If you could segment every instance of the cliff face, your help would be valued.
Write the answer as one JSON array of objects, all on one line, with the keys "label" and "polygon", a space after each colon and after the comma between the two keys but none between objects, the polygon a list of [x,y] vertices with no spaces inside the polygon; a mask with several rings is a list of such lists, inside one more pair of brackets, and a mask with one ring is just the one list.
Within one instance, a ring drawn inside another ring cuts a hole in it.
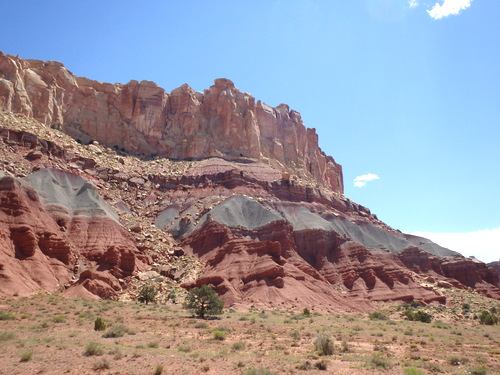
[{"label": "cliff face", "polygon": [[168,94],[154,83],[146,81],[132,81],[125,85],[104,83],[73,75],[60,63],[31,60],[0,54],[0,108],[27,115],[47,125],[59,128],[84,143],[94,140],[111,148],[126,150],[134,154],[156,155],[178,160],[200,159],[216,156],[231,160],[242,158],[250,158],[270,165],[282,171],[305,176],[338,193],[343,194],[342,168],[330,157],[325,155],[318,146],[318,138],[314,129],[305,128],[299,113],[282,104],[275,108],[255,100],[250,94],[241,92],[228,79],[216,79],[214,85],[203,93],[196,92],[186,84]]}]

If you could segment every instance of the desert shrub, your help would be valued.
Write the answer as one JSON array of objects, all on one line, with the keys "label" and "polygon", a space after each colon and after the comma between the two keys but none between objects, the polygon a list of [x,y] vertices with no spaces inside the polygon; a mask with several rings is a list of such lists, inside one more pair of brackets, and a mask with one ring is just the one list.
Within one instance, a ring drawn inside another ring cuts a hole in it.
[{"label": "desert shrub", "polygon": [[214,339],[217,340],[221,341],[225,340],[226,336],[226,335],[225,331],[215,330],[213,334]]},{"label": "desert shrub", "polygon": [[103,359],[97,362],[92,366],[93,370],[97,371],[102,370],[108,369],[110,368],[110,364],[109,363],[106,359]]},{"label": "desert shrub", "polygon": [[66,316],[64,315],[57,315],[53,317],[52,320],[55,323],[64,323],[66,319]]},{"label": "desert shrub", "polygon": [[13,320],[17,317],[15,315],[11,314],[8,313],[4,311],[0,311],[0,320]]},{"label": "desert shrub", "polygon": [[463,303],[462,306],[462,310],[465,314],[466,313],[470,312],[470,304],[468,303]]},{"label": "desert shrub", "polygon": [[22,362],[26,362],[30,361],[33,355],[33,353],[32,351],[29,351],[22,353],[20,357],[20,361]]},{"label": "desert shrub", "polygon": [[163,365],[157,365],[154,372],[153,371],[153,375],[161,375],[163,372]]},{"label": "desert shrub", "polygon": [[421,370],[414,367],[404,367],[403,371],[404,375],[424,375],[424,372]]},{"label": "desert shrub", "polygon": [[195,328],[202,329],[206,329],[208,327],[206,323],[204,322],[197,322],[194,326]]},{"label": "desert shrub", "polygon": [[349,343],[345,340],[343,340],[341,346],[341,352],[345,353],[350,352],[351,349],[350,348]]},{"label": "desert shrub", "polygon": [[319,355],[332,355],[334,351],[334,342],[333,338],[331,334],[327,332],[319,333],[316,337],[315,336],[314,343],[315,348]]},{"label": "desert shrub", "polygon": [[121,324],[118,324],[111,326],[103,335],[104,338],[115,338],[122,337],[126,334],[127,334],[131,333],[129,329],[124,325]]},{"label": "desert shrub", "polygon": [[221,315],[223,307],[223,302],[217,295],[214,290],[207,285],[203,285],[200,287],[194,288],[189,291],[184,304],[184,307],[192,311],[199,317],[203,319],[208,315]]},{"label": "desert shrub", "polygon": [[154,287],[155,286],[149,285],[144,285],[140,290],[139,292],[138,299],[139,302],[148,304],[150,302],[154,302],[157,294],[157,292]]},{"label": "desert shrub", "polygon": [[319,370],[327,370],[328,364],[329,362],[327,360],[323,359],[314,364],[314,367]]},{"label": "desert shrub", "polygon": [[312,365],[311,362],[307,361],[305,361],[305,362],[297,366],[298,371],[299,370],[303,370],[303,371],[312,369]]},{"label": "desert shrub", "polygon": [[470,368],[469,370],[469,374],[474,375],[485,375],[489,373],[488,368],[483,365],[479,365],[481,366]]},{"label": "desert shrub", "polygon": [[414,321],[418,321],[426,323],[430,323],[432,320],[432,316],[429,314],[421,310],[414,312],[412,310],[408,309],[403,312],[403,315],[408,319],[406,320]]},{"label": "desert shrub", "polygon": [[182,352],[187,353],[191,352],[192,350],[191,346],[186,344],[180,344],[178,347],[178,351]]},{"label": "desert shrub", "polygon": [[207,372],[211,369],[210,368],[209,364],[203,364],[201,367],[202,372]]},{"label": "desert shrub", "polygon": [[294,341],[299,341],[300,339],[300,332],[297,330],[295,329],[290,332],[290,335]]},{"label": "desert shrub", "polygon": [[103,331],[106,329],[106,325],[104,321],[101,317],[97,317],[94,322],[94,330],[97,331]]},{"label": "desert shrub", "polygon": [[498,323],[498,319],[496,315],[487,311],[482,311],[481,315],[479,317],[480,324],[489,325],[494,325]]},{"label": "desert shrub", "polygon": [[303,310],[302,314],[307,317],[309,317],[311,315],[310,311],[306,306]]},{"label": "desert shrub", "polygon": [[252,368],[245,371],[244,375],[275,375],[275,373],[263,368]]},{"label": "desert shrub", "polygon": [[244,343],[240,342],[236,342],[232,344],[231,349],[234,351],[239,351],[243,349],[244,349],[245,346]]},{"label": "desert shrub", "polygon": [[377,352],[372,355],[368,361],[367,366],[369,368],[373,368],[381,370],[386,370],[392,367],[392,363],[389,359],[384,357],[381,353]]},{"label": "desert shrub", "polygon": [[469,361],[468,359],[464,357],[460,357],[456,355],[453,355],[447,358],[449,364],[455,366],[459,366],[468,363]]},{"label": "desert shrub", "polygon": [[13,339],[15,337],[14,333],[8,331],[4,331],[0,333],[0,342],[7,341]]},{"label": "desert shrub", "polygon": [[103,354],[104,352],[102,347],[99,343],[93,342],[89,342],[86,346],[85,350],[83,354],[86,356],[99,356]]},{"label": "desert shrub", "polygon": [[148,342],[147,347],[150,348],[158,348],[159,346],[158,342]]},{"label": "desert shrub", "polygon": [[388,317],[384,314],[380,312],[372,312],[374,313],[369,313],[369,316],[370,320],[388,320]]}]

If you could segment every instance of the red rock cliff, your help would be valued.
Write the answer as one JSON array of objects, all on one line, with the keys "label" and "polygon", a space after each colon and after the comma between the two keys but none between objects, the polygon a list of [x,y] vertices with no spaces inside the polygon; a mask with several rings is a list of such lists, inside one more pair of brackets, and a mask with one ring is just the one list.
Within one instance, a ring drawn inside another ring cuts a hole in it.
[{"label": "red rock cliff", "polygon": [[0,53],[0,108],[30,116],[45,124],[58,127],[75,138],[86,143],[93,139],[109,147],[122,148],[134,154],[153,154],[175,159],[199,159],[216,156],[228,159],[247,157],[269,164],[278,169],[310,178],[335,192],[343,193],[342,167],[320,150],[316,130],[306,128],[299,113],[282,104],[274,108],[254,99],[251,95],[238,90],[229,79],[216,79],[215,84],[203,93],[196,92],[186,84],[168,94],[154,83],[146,81],[130,81],[127,85],[103,83],[72,75],[60,62],[28,60]]}]

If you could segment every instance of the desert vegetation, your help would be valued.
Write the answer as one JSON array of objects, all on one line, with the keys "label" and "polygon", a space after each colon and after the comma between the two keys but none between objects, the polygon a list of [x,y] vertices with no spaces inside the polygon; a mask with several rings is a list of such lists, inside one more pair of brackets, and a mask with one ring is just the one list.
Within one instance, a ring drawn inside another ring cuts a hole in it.
[{"label": "desert vegetation", "polygon": [[482,311],[495,316],[500,303],[484,298],[469,304],[467,318],[458,302],[456,307],[432,306],[418,306],[414,311],[421,311],[433,316],[431,323],[408,319],[405,315],[406,307],[398,304],[379,304],[379,310],[370,313],[320,314],[310,308],[306,311],[247,309],[223,309],[220,315],[206,315],[204,320],[180,304],[141,303],[137,301],[93,301],[81,299],[69,299],[56,295],[37,295],[29,298],[21,297],[4,298],[0,303],[1,316],[0,325],[0,368],[8,374],[46,373],[89,374],[97,373],[122,374],[295,374],[306,372],[310,374],[332,372],[343,374],[382,372],[392,374],[496,374],[500,368],[500,326],[496,324],[481,324]]}]

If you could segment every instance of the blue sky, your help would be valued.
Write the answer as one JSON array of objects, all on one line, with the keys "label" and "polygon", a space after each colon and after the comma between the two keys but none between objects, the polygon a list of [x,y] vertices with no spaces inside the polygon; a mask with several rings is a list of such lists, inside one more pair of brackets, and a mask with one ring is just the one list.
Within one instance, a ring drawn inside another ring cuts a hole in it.
[{"label": "blue sky", "polygon": [[[169,92],[185,82],[200,92],[212,85],[215,78],[224,77],[233,80],[238,88],[273,106],[283,103],[300,112],[307,127],[316,128],[322,149],[344,167],[345,196],[367,207],[392,227],[407,232],[425,232],[431,240],[434,233],[456,233],[454,249],[486,261],[498,260],[500,256],[500,199],[497,192],[500,181],[500,42],[500,2],[481,0],[340,0],[168,1],[8,1],[0,2],[0,50],[25,58],[60,61],[75,74],[106,82],[127,82],[132,79],[154,81]],[[486,242],[480,245],[469,245],[467,239],[474,235]],[[364,185],[358,177],[373,175]],[[438,243],[451,247],[441,236]]]}]

